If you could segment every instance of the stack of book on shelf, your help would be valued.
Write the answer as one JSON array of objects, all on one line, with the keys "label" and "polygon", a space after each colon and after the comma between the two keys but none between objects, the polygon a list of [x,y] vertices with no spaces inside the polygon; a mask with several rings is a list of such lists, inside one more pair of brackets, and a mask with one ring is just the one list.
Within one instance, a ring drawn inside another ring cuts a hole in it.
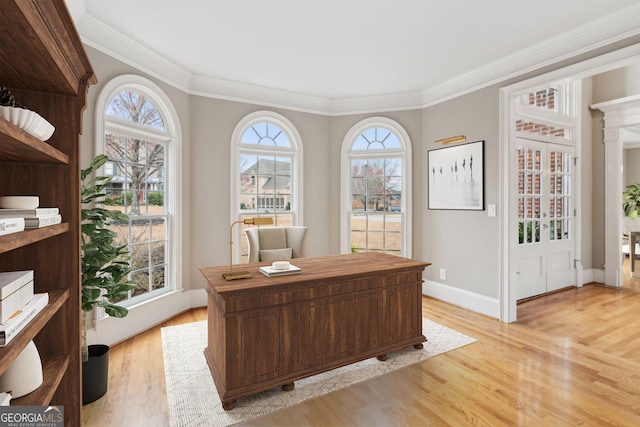
[{"label": "stack of book on shelf", "polygon": [[[0,209],[0,224],[4,222],[6,227],[12,227],[8,233],[3,233],[1,224],[0,227],[0,235],[25,230],[23,229],[39,228],[53,225],[61,223],[62,219],[58,208],[37,208],[33,209]],[[19,227],[22,223],[22,228]],[[16,224],[13,226],[10,224]]]},{"label": "stack of book on shelf", "polygon": [[18,232],[23,231],[25,227],[25,223],[24,218],[6,218],[0,217],[0,236],[4,235]]},{"label": "stack of book on shelf", "polygon": [[34,294],[34,277],[33,270],[27,270],[23,271],[0,272],[0,347],[6,346],[11,340],[17,336],[22,329],[47,305],[49,300],[48,293],[42,293]]}]

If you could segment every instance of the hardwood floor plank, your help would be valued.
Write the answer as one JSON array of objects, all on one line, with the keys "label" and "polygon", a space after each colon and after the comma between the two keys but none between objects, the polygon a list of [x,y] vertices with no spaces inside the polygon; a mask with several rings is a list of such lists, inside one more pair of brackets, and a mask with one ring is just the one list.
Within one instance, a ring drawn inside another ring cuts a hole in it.
[{"label": "hardwood floor plank", "polygon": [[[636,426],[640,424],[640,279],[626,280],[623,289],[613,289],[597,285],[588,285],[524,302],[518,306],[518,322],[508,324],[425,297],[423,301],[423,313],[432,320],[476,338],[477,342],[361,383],[356,384],[244,423],[243,426],[340,426],[349,425],[386,426],[390,425],[441,426],[549,426],[601,425]],[[168,425],[160,327],[206,319],[206,308],[190,311],[112,348],[109,392],[103,398],[83,408],[84,426]]]}]

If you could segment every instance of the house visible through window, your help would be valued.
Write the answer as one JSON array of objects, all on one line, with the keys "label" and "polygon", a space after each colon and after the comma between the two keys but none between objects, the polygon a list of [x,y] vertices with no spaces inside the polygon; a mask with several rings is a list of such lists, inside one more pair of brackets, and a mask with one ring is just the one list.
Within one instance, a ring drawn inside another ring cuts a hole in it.
[{"label": "house visible through window", "polygon": [[[297,133],[291,124],[283,117],[274,113],[263,111],[247,116],[236,128],[234,144],[238,147],[231,154],[237,159],[233,162],[238,166],[233,179],[237,189],[236,194],[237,202],[233,202],[232,210],[235,220],[254,217],[272,217],[275,226],[298,225],[301,202],[301,195],[297,186],[301,180],[298,173],[298,167],[301,145]],[[240,240],[241,256],[244,261],[248,252],[246,241],[243,236],[245,227],[243,224],[234,240]]]}]

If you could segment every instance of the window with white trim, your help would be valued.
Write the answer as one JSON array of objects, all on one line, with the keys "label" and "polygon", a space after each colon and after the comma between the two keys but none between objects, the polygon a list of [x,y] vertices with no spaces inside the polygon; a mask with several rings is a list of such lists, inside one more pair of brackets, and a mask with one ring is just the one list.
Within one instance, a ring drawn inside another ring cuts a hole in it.
[{"label": "window with white trim", "polygon": [[[236,126],[232,139],[232,174],[231,178],[232,190],[231,222],[254,217],[271,217],[275,226],[302,225],[302,179],[300,168],[302,147],[299,134],[291,122],[281,115],[268,111],[259,111],[248,115]],[[246,262],[248,254],[248,247],[243,231],[249,226],[242,223],[232,240],[242,243],[235,245],[235,262]]]},{"label": "window with white trim", "polygon": [[411,149],[410,140],[405,130],[395,121],[380,117],[373,117],[361,121],[350,130],[343,141],[342,158],[342,182],[341,249],[343,253],[352,252],[379,252],[409,257],[411,250],[410,230],[411,226]]},{"label": "window with white trim", "polygon": [[175,213],[176,198],[173,193],[176,177],[175,170],[177,147],[177,116],[166,95],[153,83],[138,76],[120,76],[107,84],[100,95],[97,106],[98,124],[97,153],[105,153],[110,158],[102,173],[113,177],[106,191],[108,202],[105,207],[122,211],[129,215],[128,223],[112,223],[109,227],[119,234],[120,244],[127,244],[130,255],[131,271],[130,278],[136,286],[120,304],[128,306],[175,289],[176,285],[179,256],[176,256]]}]

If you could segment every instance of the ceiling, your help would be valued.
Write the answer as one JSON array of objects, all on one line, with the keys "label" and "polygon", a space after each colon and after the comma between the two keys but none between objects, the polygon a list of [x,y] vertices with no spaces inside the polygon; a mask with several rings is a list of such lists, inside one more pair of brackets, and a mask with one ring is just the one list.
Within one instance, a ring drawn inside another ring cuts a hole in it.
[{"label": "ceiling", "polygon": [[633,35],[640,34],[640,0],[585,1],[581,0],[538,0],[534,2],[507,0],[457,0],[453,1],[399,0],[242,0],[112,0],[106,1],[66,0],[82,39],[87,44],[190,93],[327,113],[374,108],[413,108],[426,106]]}]

